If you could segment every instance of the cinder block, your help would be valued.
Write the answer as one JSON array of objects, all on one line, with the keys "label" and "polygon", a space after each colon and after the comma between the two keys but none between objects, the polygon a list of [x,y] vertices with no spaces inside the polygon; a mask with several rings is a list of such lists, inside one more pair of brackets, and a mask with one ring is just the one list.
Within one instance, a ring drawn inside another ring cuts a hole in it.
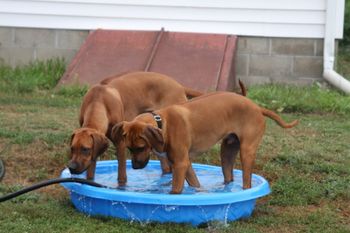
[{"label": "cinder block", "polygon": [[263,76],[279,78],[284,78],[292,75],[292,64],[293,58],[289,56],[278,56],[256,55],[252,55],[250,56],[249,67],[249,75],[252,76]]},{"label": "cinder block", "polygon": [[248,74],[248,61],[249,55],[245,54],[237,54],[236,57],[235,62],[235,66],[236,74],[238,75],[242,75],[247,76]]},{"label": "cinder block", "polygon": [[37,48],[36,51],[36,59],[39,60],[46,60],[54,58],[64,58],[65,62],[65,63],[69,64],[77,52],[77,50],[71,49],[64,49],[46,48]]},{"label": "cinder block", "polygon": [[238,41],[237,52],[239,54],[269,54],[269,39],[267,38],[247,37],[238,37]]},{"label": "cinder block", "polygon": [[0,27],[0,47],[9,47],[13,46],[14,41],[13,34],[13,29],[11,28],[4,27]]},{"label": "cinder block", "polygon": [[4,65],[8,65],[13,67],[17,66],[21,66],[29,63],[30,62],[34,61],[33,53],[33,49],[31,48],[20,48],[12,47],[9,47],[5,48],[0,48],[0,64]]},{"label": "cinder block", "polygon": [[81,45],[82,45],[90,31],[67,30],[57,30],[57,48],[64,49],[79,49]]},{"label": "cinder block", "polygon": [[294,70],[293,75],[296,77],[313,77],[318,78],[322,77],[323,69],[323,61],[322,57],[295,57],[294,60]]},{"label": "cinder block", "polygon": [[30,47],[39,48],[53,48],[55,45],[55,30],[47,29],[38,29],[20,28],[16,28],[15,31],[15,45],[19,47],[30,48]]},{"label": "cinder block", "polygon": [[278,38],[272,38],[271,41],[271,52],[272,54],[281,55],[306,55],[313,56],[314,54],[314,39],[298,39]]},{"label": "cinder block", "polygon": [[12,57],[12,48],[4,48],[0,47],[0,65],[11,65]]},{"label": "cinder block", "polygon": [[269,77],[263,76],[245,76],[239,75],[238,74],[237,79],[239,79],[243,82],[245,86],[259,85],[270,83],[271,83],[271,79]]},{"label": "cinder block", "polygon": [[34,61],[34,48],[21,48],[15,47],[11,49],[11,65],[15,67],[16,66],[20,66],[25,65],[29,63]]},{"label": "cinder block", "polygon": [[324,44],[323,39],[319,39],[317,40],[316,41],[316,49],[315,56],[323,56]]}]

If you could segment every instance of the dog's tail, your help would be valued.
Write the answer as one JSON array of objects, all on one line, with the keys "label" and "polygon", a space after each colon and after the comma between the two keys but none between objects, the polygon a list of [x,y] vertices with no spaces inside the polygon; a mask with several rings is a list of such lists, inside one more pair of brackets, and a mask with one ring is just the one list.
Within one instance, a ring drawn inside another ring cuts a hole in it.
[{"label": "dog's tail", "polygon": [[192,98],[200,96],[204,94],[204,93],[187,87],[184,87],[185,93],[188,98]]},{"label": "dog's tail", "polygon": [[247,90],[243,82],[239,79],[239,81],[238,79],[239,85],[241,89],[241,94],[242,96],[246,96],[247,94]]},{"label": "dog's tail", "polygon": [[298,124],[300,122],[297,120],[292,121],[294,122],[288,123],[284,122],[280,116],[274,112],[270,110],[263,108],[261,108],[262,113],[263,115],[268,117],[272,119],[280,125],[281,127],[286,128],[291,128]]}]

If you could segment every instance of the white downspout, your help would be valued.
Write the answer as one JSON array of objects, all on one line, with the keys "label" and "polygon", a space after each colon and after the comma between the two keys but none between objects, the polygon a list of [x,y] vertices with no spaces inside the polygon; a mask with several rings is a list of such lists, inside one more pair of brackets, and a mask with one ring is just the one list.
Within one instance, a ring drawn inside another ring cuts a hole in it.
[{"label": "white downspout", "polygon": [[350,94],[350,81],[346,79],[335,71],[334,72],[335,49],[335,39],[336,15],[336,1],[332,0],[327,0],[326,19],[325,31],[324,46],[324,50],[323,54],[324,58],[324,66],[323,77],[330,83],[337,88],[341,90],[347,94]]}]

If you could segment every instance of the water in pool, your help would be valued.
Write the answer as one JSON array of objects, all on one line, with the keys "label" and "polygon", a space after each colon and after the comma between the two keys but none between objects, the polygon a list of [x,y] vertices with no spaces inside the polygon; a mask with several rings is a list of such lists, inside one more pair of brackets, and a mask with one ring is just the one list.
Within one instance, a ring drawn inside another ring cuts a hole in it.
[{"label": "water in pool", "polygon": [[[168,174],[162,175],[160,168],[156,168],[151,166],[148,166],[143,169],[137,170],[131,169],[127,169],[128,182],[126,186],[122,187],[118,187],[117,180],[117,169],[104,169],[95,175],[95,182],[105,185],[112,188],[116,188],[120,191],[147,193],[159,194],[169,193],[171,189],[172,174]],[[223,185],[223,176],[221,170],[215,170],[211,171],[207,170],[195,170],[196,174],[200,182],[201,186],[200,188],[189,187],[186,181],[182,194],[196,194],[196,195],[212,193],[237,192],[242,190],[242,178],[241,173],[234,173],[234,177],[235,181],[227,185]],[[260,180],[253,179],[252,184],[253,187],[260,184]],[[81,178],[81,175],[77,176]]]}]

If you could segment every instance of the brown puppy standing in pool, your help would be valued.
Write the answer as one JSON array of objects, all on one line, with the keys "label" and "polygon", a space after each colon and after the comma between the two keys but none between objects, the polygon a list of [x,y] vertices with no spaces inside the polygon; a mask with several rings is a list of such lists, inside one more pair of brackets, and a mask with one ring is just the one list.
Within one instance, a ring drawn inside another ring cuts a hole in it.
[{"label": "brown puppy standing in pool", "polygon": [[[151,111],[170,105],[187,101],[187,97],[191,98],[201,95],[201,92],[185,87],[169,77],[158,73],[150,72],[134,72],[118,76],[107,78],[91,88],[84,97],[81,107],[79,120],[81,128],[74,130],[71,139],[71,144],[70,160],[68,166],[71,173],[75,174],[79,174],[87,170],[87,179],[93,179],[94,177],[97,158],[107,149],[112,126],[124,120],[131,120],[139,114],[144,112]],[[121,186],[126,183],[126,164],[125,145],[123,141],[115,142],[118,164],[118,182]],[[166,158],[161,157],[161,161],[163,172],[171,172]]]},{"label": "brown puppy standing in pool", "polygon": [[182,192],[185,179],[190,186],[199,187],[200,185],[190,161],[190,155],[205,151],[222,139],[221,152],[221,161],[225,184],[233,181],[233,169],[235,158],[239,149],[243,172],[243,189],[251,188],[251,176],[257,150],[265,130],[265,117],[271,118],[284,128],[294,127],[298,123],[297,119],[288,125],[275,113],[259,106],[243,96],[227,92],[217,92],[198,97],[185,103],[173,105],[150,113],[145,113],[138,116],[131,122],[122,122],[114,126],[112,130],[112,138],[123,138],[126,146],[130,149],[132,158],[132,167],[136,169],[144,168],[149,160],[149,152],[152,150],[167,157],[171,164],[173,176],[171,193],[177,194]]}]

